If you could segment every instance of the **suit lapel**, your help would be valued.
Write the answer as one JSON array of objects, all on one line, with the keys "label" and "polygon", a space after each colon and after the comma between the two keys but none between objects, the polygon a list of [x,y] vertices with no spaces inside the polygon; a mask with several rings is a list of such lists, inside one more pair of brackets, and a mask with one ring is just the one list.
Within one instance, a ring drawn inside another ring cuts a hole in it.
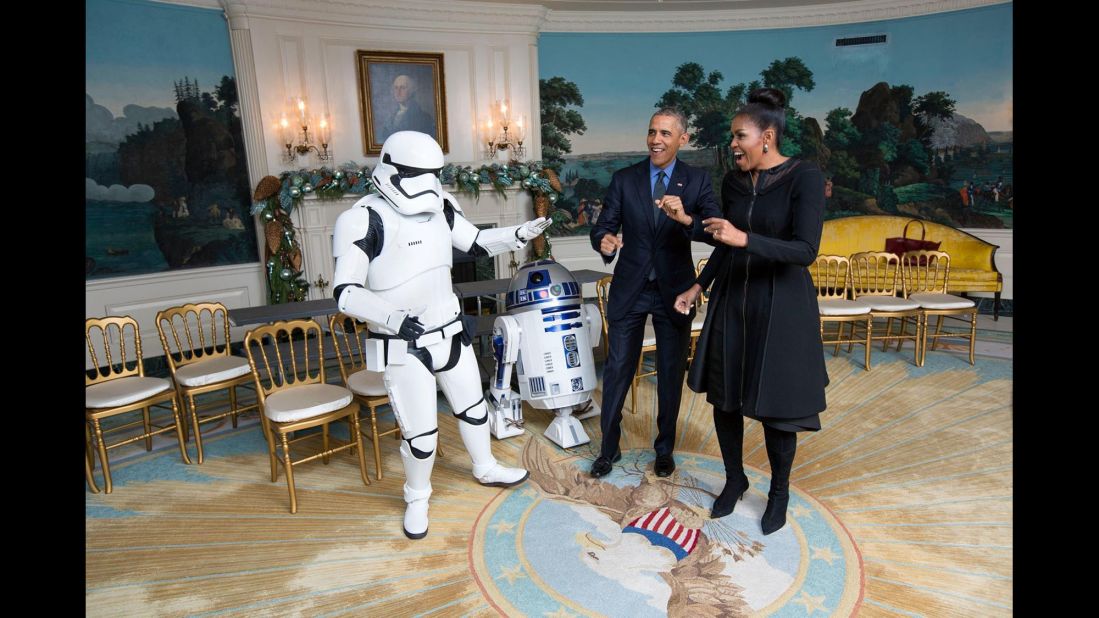
[{"label": "suit lapel", "polygon": [[636,202],[642,210],[640,214],[645,220],[650,231],[654,229],[654,221],[650,183],[649,182],[649,163],[647,159],[637,166],[636,187],[638,198]]}]

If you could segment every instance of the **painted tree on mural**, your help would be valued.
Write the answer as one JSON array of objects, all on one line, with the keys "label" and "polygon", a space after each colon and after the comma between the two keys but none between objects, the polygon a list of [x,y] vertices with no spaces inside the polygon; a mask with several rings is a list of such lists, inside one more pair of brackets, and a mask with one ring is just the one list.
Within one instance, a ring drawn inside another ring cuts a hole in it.
[{"label": "painted tree on mural", "polygon": [[544,165],[559,171],[564,163],[564,155],[572,152],[572,144],[566,135],[575,134],[582,135],[587,127],[580,113],[568,106],[582,107],[584,103],[583,97],[577,85],[559,76],[539,80],[540,94],[540,109],[542,152],[542,160]]},{"label": "painted tree on mural", "polygon": [[664,93],[654,107],[678,107],[687,116],[692,135],[690,143],[698,148],[713,151],[715,166],[726,171],[730,166],[727,149],[731,136],[729,130],[733,115],[746,101],[747,94],[762,86],[778,88],[787,95],[787,127],[781,151],[788,156],[811,154],[814,159],[820,150],[819,139],[810,139],[807,147],[805,135],[804,118],[790,105],[795,89],[810,91],[816,86],[811,71],[798,57],[790,57],[783,60],[775,60],[760,73],[762,80],[733,84],[722,93],[721,86],[724,75],[718,70],[707,72],[697,61],[680,64],[672,78],[672,87]]}]

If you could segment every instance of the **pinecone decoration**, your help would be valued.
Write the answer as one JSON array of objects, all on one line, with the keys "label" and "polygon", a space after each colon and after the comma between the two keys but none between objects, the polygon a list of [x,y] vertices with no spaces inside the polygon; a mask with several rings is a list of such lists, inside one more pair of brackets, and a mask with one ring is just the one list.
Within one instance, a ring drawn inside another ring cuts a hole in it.
[{"label": "pinecone decoration", "polygon": [[284,228],[282,224],[277,220],[272,220],[265,225],[265,234],[267,246],[267,250],[272,253],[277,253],[282,241]]},{"label": "pinecone decoration", "polygon": [[281,188],[281,184],[278,178],[274,176],[269,175],[262,178],[255,190],[253,200],[255,202],[259,202],[264,200],[277,194]]},{"label": "pinecone decoration", "polygon": [[548,181],[550,186],[555,192],[560,193],[562,192],[562,186],[556,172],[550,168],[545,168],[542,172]]},{"label": "pinecone decoration", "polygon": [[294,271],[301,271],[302,255],[299,249],[295,248],[292,252],[290,256],[290,263]]}]

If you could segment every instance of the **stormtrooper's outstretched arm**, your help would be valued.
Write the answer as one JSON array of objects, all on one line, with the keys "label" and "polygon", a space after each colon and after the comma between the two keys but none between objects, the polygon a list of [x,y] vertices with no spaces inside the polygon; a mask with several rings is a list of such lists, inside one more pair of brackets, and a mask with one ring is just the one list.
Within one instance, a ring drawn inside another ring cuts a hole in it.
[{"label": "stormtrooper's outstretched arm", "polygon": [[335,271],[333,276],[334,296],[340,311],[376,326],[384,332],[403,336],[416,334],[418,320],[414,316],[409,319],[407,311],[400,310],[389,302],[364,286],[371,261],[381,249],[383,238],[380,217],[369,208],[353,208],[340,215],[334,229],[333,252],[336,260]]},{"label": "stormtrooper's outstretched arm", "polygon": [[474,256],[491,256],[524,248],[529,240],[539,235],[553,223],[544,216],[520,225],[480,230],[465,218],[457,201],[451,194],[443,192],[444,213],[451,228],[453,246]]}]

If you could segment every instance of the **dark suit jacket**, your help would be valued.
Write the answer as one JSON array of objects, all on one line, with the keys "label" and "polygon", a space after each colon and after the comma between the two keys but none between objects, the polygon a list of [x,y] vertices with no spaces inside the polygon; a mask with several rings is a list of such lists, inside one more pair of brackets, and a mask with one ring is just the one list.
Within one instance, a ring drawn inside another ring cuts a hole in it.
[{"label": "dark suit jacket", "polygon": [[[692,167],[678,159],[665,194],[680,196],[686,212],[695,218],[691,228],[672,220],[663,213],[657,213],[651,195],[648,157],[640,162],[615,173],[607,191],[602,212],[590,232],[590,241],[597,252],[604,234],[622,231],[624,244],[616,266],[607,309],[607,320],[620,319],[635,302],[647,281],[650,270],[655,266],[660,293],[668,315],[681,326],[690,322],[693,316],[674,312],[675,297],[695,283],[695,273],[691,250],[691,238],[694,228],[701,229],[703,219],[721,216],[720,206],[713,192],[710,175],[703,169]],[[600,253],[605,264],[614,259]]]}]

